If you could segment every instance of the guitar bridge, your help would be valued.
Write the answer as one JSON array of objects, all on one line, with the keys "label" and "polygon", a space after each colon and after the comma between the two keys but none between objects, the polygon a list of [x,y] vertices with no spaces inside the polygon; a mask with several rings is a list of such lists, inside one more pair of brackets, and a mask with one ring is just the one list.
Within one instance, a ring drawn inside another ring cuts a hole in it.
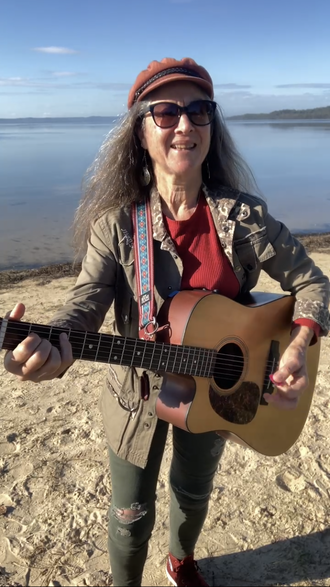
[{"label": "guitar bridge", "polygon": [[280,350],[278,341],[271,341],[270,349],[267,362],[266,371],[263,388],[262,389],[261,397],[260,401],[260,405],[268,405],[264,398],[264,394],[267,393],[271,394],[275,391],[275,386],[270,379],[269,375],[273,374],[277,368],[280,358]]}]

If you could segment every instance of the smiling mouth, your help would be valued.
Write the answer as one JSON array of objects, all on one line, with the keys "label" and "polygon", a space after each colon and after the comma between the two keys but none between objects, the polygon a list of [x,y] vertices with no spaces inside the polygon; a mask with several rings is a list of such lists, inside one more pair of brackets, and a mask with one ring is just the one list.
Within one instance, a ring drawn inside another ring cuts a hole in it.
[{"label": "smiling mouth", "polygon": [[193,150],[196,146],[196,144],[183,145],[179,144],[175,144],[170,147],[176,150]]}]

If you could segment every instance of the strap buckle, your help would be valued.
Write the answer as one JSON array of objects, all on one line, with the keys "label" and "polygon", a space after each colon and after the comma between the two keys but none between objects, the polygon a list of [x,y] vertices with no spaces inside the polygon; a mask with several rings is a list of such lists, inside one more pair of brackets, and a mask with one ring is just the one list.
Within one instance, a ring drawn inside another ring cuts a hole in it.
[{"label": "strap buckle", "polygon": [[[159,326],[155,316],[153,316],[152,320],[148,321],[144,326],[142,326],[144,333],[145,336],[151,338],[158,332]],[[150,326],[154,326],[152,330],[148,330],[148,329]]]}]

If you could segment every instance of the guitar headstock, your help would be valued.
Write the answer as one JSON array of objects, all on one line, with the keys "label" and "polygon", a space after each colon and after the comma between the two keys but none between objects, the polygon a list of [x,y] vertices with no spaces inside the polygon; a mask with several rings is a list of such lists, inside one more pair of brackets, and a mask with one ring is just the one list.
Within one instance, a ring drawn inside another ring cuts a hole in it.
[{"label": "guitar headstock", "polygon": [[4,345],[5,335],[6,330],[6,326],[7,320],[6,320],[1,317],[0,318],[0,351],[1,351]]}]

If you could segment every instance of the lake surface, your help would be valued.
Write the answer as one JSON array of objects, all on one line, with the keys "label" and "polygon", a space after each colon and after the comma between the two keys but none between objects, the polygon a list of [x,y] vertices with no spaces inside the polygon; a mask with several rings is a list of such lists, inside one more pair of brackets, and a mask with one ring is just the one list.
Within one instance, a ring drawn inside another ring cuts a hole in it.
[{"label": "lake surface", "polygon": [[[0,270],[34,267],[73,260],[70,228],[75,210],[80,199],[82,178],[110,129],[109,125],[102,124],[40,123],[0,124]],[[330,230],[330,121],[316,121],[286,122],[229,122],[228,126],[241,153],[252,169],[261,191],[268,203],[270,212],[296,232],[324,232]]]}]

